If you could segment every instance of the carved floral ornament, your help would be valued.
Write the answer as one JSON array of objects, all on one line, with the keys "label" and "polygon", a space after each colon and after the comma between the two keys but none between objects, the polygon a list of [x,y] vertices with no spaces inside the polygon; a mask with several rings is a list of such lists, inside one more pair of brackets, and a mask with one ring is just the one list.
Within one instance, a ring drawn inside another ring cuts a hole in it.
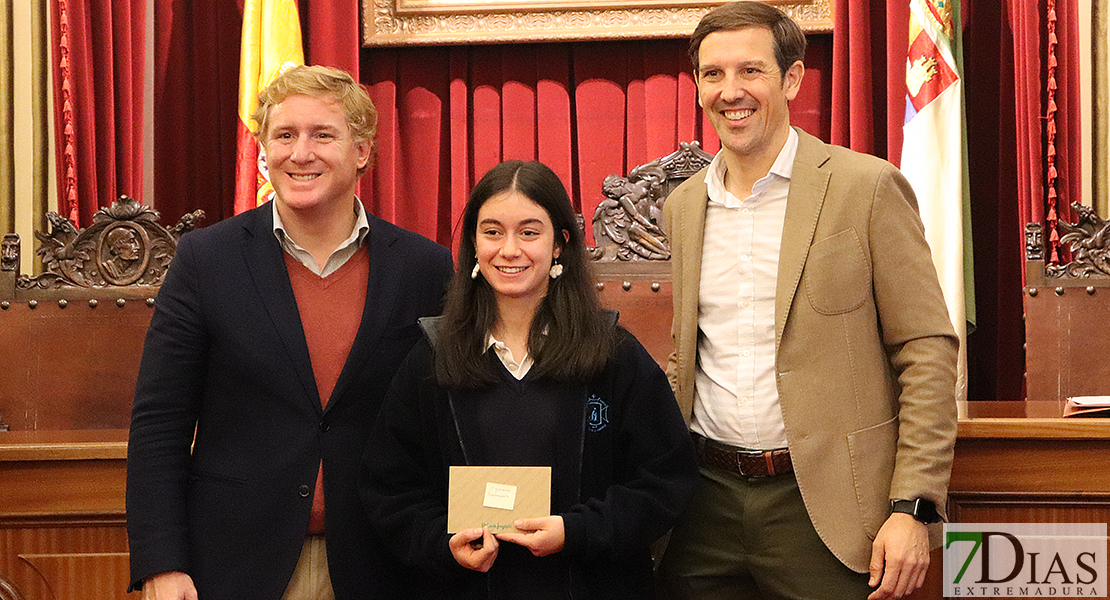
[{"label": "carved floral ornament", "polygon": [[1072,202],[1072,207],[1079,216],[1078,222],[1074,225],[1061,220],[1056,224],[1061,235],[1060,244],[1070,246],[1074,259],[1066,265],[1046,265],[1044,271],[1046,278],[1073,278],[1110,277],[1110,223],[1102,219],[1093,208]]},{"label": "carved floral ornament", "polygon": [[[691,0],[632,0],[618,3],[608,0],[361,0],[363,12],[363,46],[380,46],[628,39],[688,37],[704,14],[717,5]],[[833,0],[767,0],[794,18],[806,32],[830,32],[833,24]]]},{"label": "carved floral ornament", "polygon": [[[22,274],[15,283],[18,289],[55,289],[63,287],[96,288],[135,285],[159,286],[176,251],[177,238],[191,229],[205,214],[199,210],[184,216],[169,230],[159,224],[159,212],[126,196],[121,197],[109,207],[102,208],[95,213],[90,227],[79,231],[70,220],[53,212],[46,214],[51,227],[50,233],[34,232],[40,243],[37,253],[41,258],[45,273],[33,278]],[[4,244],[4,266],[6,271],[9,250],[7,237]],[[18,245],[14,254],[18,262]]]}]

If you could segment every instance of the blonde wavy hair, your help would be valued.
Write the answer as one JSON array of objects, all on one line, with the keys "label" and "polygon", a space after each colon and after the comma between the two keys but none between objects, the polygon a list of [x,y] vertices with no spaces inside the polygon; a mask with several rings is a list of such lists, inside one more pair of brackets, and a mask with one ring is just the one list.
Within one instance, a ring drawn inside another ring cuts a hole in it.
[{"label": "blonde wavy hair", "polygon": [[259,94],[258,105],[251,118],[259,125],[254,135],[260,142],[265,142],[269,128],[269,117],[274,107],[293,95],[304,95],[316,98],[331,98],[341,107],[353,138],[356,142],[369,141],[371,145],[371,159],[359,173],[363,173],[373,161],[378,120],[378,113],[365,88],[348,73],[331,67],[301,65],[286,69],[268,86]]}]

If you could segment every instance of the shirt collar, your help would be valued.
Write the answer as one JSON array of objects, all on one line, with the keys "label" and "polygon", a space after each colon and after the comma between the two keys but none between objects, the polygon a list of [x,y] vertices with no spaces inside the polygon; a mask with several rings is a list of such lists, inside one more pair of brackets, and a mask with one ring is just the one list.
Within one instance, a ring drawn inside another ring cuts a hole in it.
[{"label": "shirt collar", "polygon": [[[722,205],[728,208],[738,208],[743,201],[725,189],[724,180],[726,168],[723,155],[726,149],[722,148],[715,156],[707,170],[705,181],[710,202]],[[799,141],[799,137],[794,128],[790,126],[787,140],[770,169],[768,174],[755,183],[753,191],[757,193],[766,187],[769,174],[788,180],[792,177],[793,165],[796,157]]]},{"label": "shirt collar", "polygon": [[524,356],[520,358],[514,357],[511,351],[506,344],[498,340],[491,333],[487,335],[487,350],[492,349],[497,357],[510,373],[518,380],[523,378],[529,371],[534,362],[530,354],[526,352]]},{"label": "shirt collar", "polygon": [[[367,214],[361,202],[356,196],[354,204],[354,210],[356,217],[356,221],[353,227],[351,235],[336,248],[342,248],[352,245],[361,246],[368,235],[369,227]],[[291,239],[286,232],[278,211],[276,200],[270,200],[273,219],[273,231],[275,236],[283,246],[290,246],[304,252],[304,249]]]}]

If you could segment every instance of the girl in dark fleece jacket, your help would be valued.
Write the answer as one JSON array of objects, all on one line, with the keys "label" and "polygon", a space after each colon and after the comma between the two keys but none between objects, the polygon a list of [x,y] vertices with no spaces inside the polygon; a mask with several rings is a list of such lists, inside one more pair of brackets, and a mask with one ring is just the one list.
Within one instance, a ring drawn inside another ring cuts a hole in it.
[{"label": "girl in dark fleece jacket", "polygon": [[[569,198],[557,176],[540,162],[509,161],[494,168],[477,184],[464,211],[459,268],[449,290],[443,317],[421,321],[425,336],[397,372],[363,459],[361,489],[370,517],[401,558],[428,575],[424,581],[413,581],[413,598],[653,598],[650,545],[670,528],[692,494],[696,480],[696,464],[691,440],[663,372],[634,337],[616,324],[616,314],[600,308]],[[448,468],[454,465],[547,465],[552,467],[552,515],[514,522],[515,532],[492,533],[486,528],[447,533]]]}]

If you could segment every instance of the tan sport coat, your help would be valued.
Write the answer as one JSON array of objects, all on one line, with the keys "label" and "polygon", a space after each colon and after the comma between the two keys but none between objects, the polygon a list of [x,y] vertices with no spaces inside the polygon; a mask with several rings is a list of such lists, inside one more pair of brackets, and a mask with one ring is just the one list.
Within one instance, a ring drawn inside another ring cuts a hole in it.
[{"label": "tan sport coat", "polygon": [[[873,537],[889,515],[891,499],[931,498],[943,516],[956,432],[955,382],[958,341],[951,326],[910,185],[894,166],[880,159],[829,145],[798,129],[800,140],[791,180],[780,253],[775,310],[777,387],[796,476],[810,518],[826,546],[848,567],[860,573],[868,569]],[[676,189],[665,202],[664,215],[672,250],[674,320],[671,329],[675,350],[668,363],[668,374],[677,399],[688,420],[692,414],[698,337],[698,299],[707,198],[704,169]],[[939,527],[930,531],[935,546],[939,541]]]}]

